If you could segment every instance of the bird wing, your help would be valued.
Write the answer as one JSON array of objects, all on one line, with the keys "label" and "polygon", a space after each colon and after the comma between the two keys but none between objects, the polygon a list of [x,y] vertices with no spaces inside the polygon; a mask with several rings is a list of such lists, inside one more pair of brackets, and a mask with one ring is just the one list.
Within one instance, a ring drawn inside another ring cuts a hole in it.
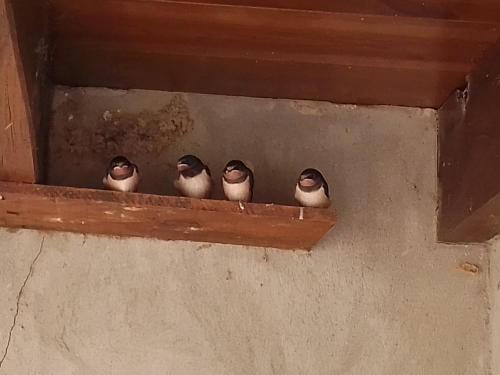
[{"label": "bird wing", "polygon": [[325,193],[328,198],[330,198],[328,183],[327,185],[326,181],[323,181],[323,186]]},{"label": "bird wing", "polygon": [[253,198],[254,180],[254,175],[252,170],[250,169],[248,169],[249,176],[250,182],[250,191],[251,189],[250,196],[250,200],[251,202]]}]

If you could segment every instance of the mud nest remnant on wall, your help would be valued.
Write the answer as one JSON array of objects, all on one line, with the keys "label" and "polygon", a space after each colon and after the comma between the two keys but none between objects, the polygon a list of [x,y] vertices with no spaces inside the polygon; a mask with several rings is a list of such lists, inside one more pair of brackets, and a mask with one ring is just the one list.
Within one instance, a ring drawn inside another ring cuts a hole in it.
[{"label": "mud nest remnant on wall", "polygon": [[138,113],[129,112],[123,109],[112,109],[104,111],[89,127],[74,118],[78,111],[75,103],[69,100],[67,104],[68,123],[64,130],[65,143],[69,146],[71,153],[82,154],[92,152],[97,154],[114,155],[122,153],[126,150],[127,155],[135,155],[147,153],[159,153],[178,138],[183,136],[193,129],[193,120],[190,116],[189,110],[186,102],[182,95],[176,95],[167,104],[157,111],[145,110]]}]

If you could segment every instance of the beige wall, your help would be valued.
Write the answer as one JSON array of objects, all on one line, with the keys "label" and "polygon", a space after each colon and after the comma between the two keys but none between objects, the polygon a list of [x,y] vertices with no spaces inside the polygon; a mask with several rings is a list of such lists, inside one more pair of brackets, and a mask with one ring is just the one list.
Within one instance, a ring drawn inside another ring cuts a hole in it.
[{"label": "beige wall", "polygon": [[491,242],[490,251],[491,251],[490,282],[490,299],[491,307],[490,305],[491,321],[491,342],[492,350],[491,348],[492,358],[492,374],[500,374],[500,242],[498,238]]},{"label": "beige wall", "polygon": [[[10,328],[13,334],[0,374],[251,374],[488,375],[491,367],[489,310],[491,286],[487,246],[454,246],[435,244],[436,172],[436,127],[434,111],[384,107],[356,108],[352,106],[189,95],[184,97],[194,122],[193,139],[203,135],[203,143],[196,149],[217,165],[229,150],[210,150],[224,128],[247,139],[229,147],[254,160],[257,168],[275,184],[291,181],[298,168],[311,163],[322,168],[334,188],[340,220],[338,227],[325,238],[311,254],[245,247],[131,239],[127,240],[79,235],[0,230],[2,257],[0,264],[0,352],[6,347]],[[160,106],[171,97],[161,93],[121,93],[123,100],[142,99],[140,106]],[[481,273],[474,275],[458,270],[464,261],[480,265]],[[262,187],[261,194],[279,198],[276,188],[268,192]],[[269,173],[269,169],[278,166],[284,170],[283,176]],[[92,90],[85,93],[86,97],[100,94]],[[37,259],[39,247],[44,237],[44,245]],[[90,122],[96,114],[85,114]],[[13,326],[17,302],[19,310]],[[232,137],[221,135],[228,143]]]}]

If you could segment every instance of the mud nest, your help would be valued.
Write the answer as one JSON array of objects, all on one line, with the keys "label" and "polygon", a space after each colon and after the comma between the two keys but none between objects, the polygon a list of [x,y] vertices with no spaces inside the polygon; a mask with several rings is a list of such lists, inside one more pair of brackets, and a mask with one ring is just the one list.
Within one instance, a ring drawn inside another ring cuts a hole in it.
[{"label": "mud nest", "polygon": [[91,126],[86,126],[68,116],[68,122],[64,132],[65,140],[73,154],[85,154],[90,151],[97,154],[114,155],[122,153],[126,150],[127,155],[135,155],[147,153],[159,153],[176,140],[193,130],[193,120],[190,115],[187,103],[181,95],[175,95],[172,100],[159,110],[155,111],[146,110],[138,113],[128,112],[122,109],[105,110]]}]

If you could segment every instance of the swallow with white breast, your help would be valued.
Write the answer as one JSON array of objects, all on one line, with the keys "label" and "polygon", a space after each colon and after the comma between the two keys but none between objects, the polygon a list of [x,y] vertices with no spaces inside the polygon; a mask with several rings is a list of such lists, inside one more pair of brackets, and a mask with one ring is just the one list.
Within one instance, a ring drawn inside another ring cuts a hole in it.
[{"label": "swallow with white breast", "polygon": [[186,197],[205,199],[210,198],[213,184],[209,168],[198,158],[192,155],[185,155],[178,160],[177,165],[178,177],[174,182],[174,186],[180,194]]},{"label": "swallow with white breast", "polygon": [[126,192],[136,192],[140,180],[138,167],[123,156],[117,156],[111,160],[105,176],[103,180],[104,185],[110,190]]},{"label": "swallow with white breast", "polygon": [[328,185],[322,174],[316,169],[309,168],[303,171],[300,175],[295,188],[295,198],[303,207],[328,208],[331,204]]},{"label": "swallow with white breast", "polygon": [[229,201],[251,202],[253,196],[254,176],[252,170],[245,165],[241,160],[231,160],[226,166],[223,172],[222,182],[223,186],[223,190],[226,197]]}]

